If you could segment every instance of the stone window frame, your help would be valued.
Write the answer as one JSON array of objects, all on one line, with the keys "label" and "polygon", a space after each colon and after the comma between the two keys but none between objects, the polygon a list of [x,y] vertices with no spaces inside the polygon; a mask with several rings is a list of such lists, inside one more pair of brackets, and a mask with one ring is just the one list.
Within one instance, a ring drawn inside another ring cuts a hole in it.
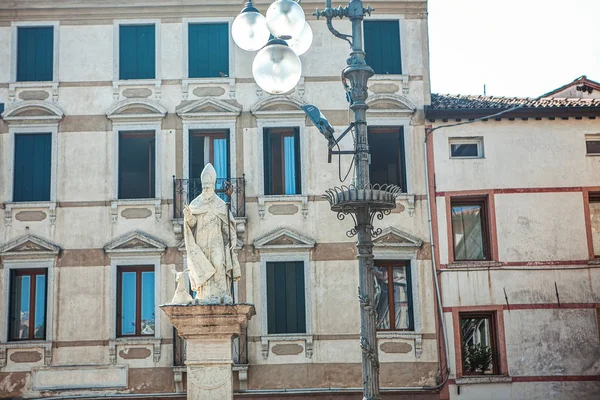
[{"label": "stone window frame", "polygon": [[[235,54],[236,46],[231,33],[232,24],[234,19],[233,17],[205,17],[201,18],[182,18],[182,78],[183,76],[182,84],[187,85],[197,83],[214,83],[218,84],[225,83],[231,85],[235,85]],[[228,23],[229,54],[229,76],[220,78],[215,77],[197,78],[190,78],[189,75],[189,27],[190,24],[200,24],[202,23]]]},{"label": "stone window frame", "polygon": [[[109,312],[109,358],[111,363],[115,365],[117,358],[117,354],[116,347],[122,345],[140,345],[142,344],[153,345],[154,362],[159,362],[161,353],[161,310],[159,305],[164,303],[161,297],[161,256],[159,252],[150,251],[147,255],[135,254],[137,250],[132,250],[131,254],[123,253],[109,254],[110,260],[109,291],[110,295],[108,299],[110,303],[107,305]],[[154,336],[142,336],[122,337],[118,335],[117,328],[117,318],[118,268],[121,266],[139,266],[142,265],[154,265],[155,313],[155,331]]]},{"label": "stone window frame", "polygon": [[[162,192],[162,148],[161,144],[162,140],[162,125],[160,121],[154,122],[120,122],[112,121],[113,133],[112,137],[113,143],[113,155],[112,166],[113,170],[112,177],[112,190],[111,211],[113,215],[113,220],[116,221],[117,207],[125,205],[153,205],[155,209],[155,216],[158,223],[162,212],[161,208]],[[155,198],[142,199],[119,199],[118,189],[119,185],[119,133],[128,131],[153,131],[155,136]]]},{"label": "stone window frame", "polygon": [[[32,87],[49,86],[56,87],[59,81],[59,55],[60,23],[57,19],[56,21],[38,21],[12,22],[11,26],[10,79],[11,89],[21,87]],[[53,27],[53,77],[52,81],[25,81],[21,82],[17,81],[17,59],[18,45],[17,41],[18,29],[22,27]]]},{"label": "stone window frame", "polygon": [[[9,124],[8,147],[8,152],[6,160],[8,169],[6,174],[7,178],[5,185],[6,190],[4,199],[5,203],[5,220],[6,225],[10,225],[12,220],[12,209],[20,209],[24,208],[31,209],[48,209],[50,217],[50,223],[54,224],[56,215],[57,195],[58,144],[58,122],[54,123],[18,125]],[[14,186],[15,143],[17,134],[31,134],[44,133],[47,132],[51,133],[51,152],[50,201],[17,202],[13,202]]]},{"label": "stone window frame", "polygon": [[[382,14],[374,13],[369,19],[369,21],[398,21],[400,38],[399,37],[402,74],[375,74],[371,79],[373,84],[379,81],[400,81],[401,83],[403,93],[408,95],[409,85],[409,73],[407,70],[410,61],[407,52],[407,41],[402,39],[406,35],[404,22],[405,16],[400,14]],[[372,125],[370,118],[369,120],[369,125]],[[363,49],[364,47],[364,37],[363,39]]]},{"label": "stone window frame", "polygon": [[600,186],[598,187],[589,187],[583,188],[582,193],[584,210],[584,214],[588,252],[588,257],[589,259],[588,264],[600,264],[600,249],[595,249],[594,247],[592,223],[590,208],[590,203],[600,201]]},{"label": "stone window frame", "polygon": [[[41,258],[38,256],[34,258],[23,258],[3,261],[2,288],[3,286],[2,303],[0,307],[0,316],[2,323],[0,323],[0,368],[6,366],[6,353],[8,349],[37,348],[44,348],[44,361],[45,365],[51,365],[52,359],[52,349],[54,337],[54,316],[55,268],[56,260],[54,256],[50,256]],[[47,273],[46,277],[47,281],[46,300],[46,336],[45,340],[31,340],[9,341],[8,337],[10,298],[10,276],[12,270],[22,270],[25,269],[46,269]]]},{"label": "stone window frame", "polygon": [[301,175],[301,194],[285,195],[265,195],[264,177],[265,175],[264,162],[265,158],[264,149],[264,130],[270,128],[297,128],[299,131],[298,135],[300,139],[300,163],[301,169],[309,163],[308,151],[308,139],[305,137],[307,133],[306,126],[306,121],[304,117],[294,117],[282,119],[268,118],[270,119],[257,118],[257,151],[258,155],[257,160],[257,171],[256,175],[258,186],[258,193],[259,213],[260,219],[264,218],[265,212],[265,202],[302,202],[302,213],[305,218],[308,216],[308,175],[305,171]]},{"label": "stone window frame", "polygon": [[[309,248],[304,252],[300,251],[290,252],[262,253],[261,256],[259,270],[260,279],[261,339],[262,354],[264,359],[267,360],[270,350],[270,342],[279,343],[304,341],[305,353],[306,358],[312,358],[313,352],[312,299],[312,264],[310,259]],[[268,334],[268,327],[267,302],[267,262],[289,262],[292,261],[300,261],[304,263],[306,326],[306,333],[282,334]]]}]

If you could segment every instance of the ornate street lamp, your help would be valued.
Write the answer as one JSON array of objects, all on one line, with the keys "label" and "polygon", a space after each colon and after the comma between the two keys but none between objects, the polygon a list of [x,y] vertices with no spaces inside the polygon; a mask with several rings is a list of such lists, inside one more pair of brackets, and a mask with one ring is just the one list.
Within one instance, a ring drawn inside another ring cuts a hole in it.
[{"label": "ornate street lamp", "polygon": [[[350,214],[355,225],[347,233],[348,237],[358,236],[359,283],[359,300],[361,308],[361,320],[360,343],[362,354],[363,386],[363,400],[379,400],[379,366],[376,333],[376,312],[374,278],[373,243],[371,238],[381,233],[381,229],[375,229],[372,224],[375,218],[380,220],[395,207],[395,200],[402,190],[396,185],[371,185],[369,174],[369,153],[366,118],[368,90],[368,80],[375,72],[366,64],[363,46],[362,20],[373,11],[370,6],[364,9],[362,0],[350,0],[347,7],[331,8],[331,0],[326,0],[326,8],[321,11],[317,9],[314,14],[317,18],[325,17],[328,29],[337,37],[348,42],[352,50],[343,73],[344,80],[349,83],[347,88],[350,106],[354,113],[354,120],[348,129],[337,138],[333,137],[333,129],[315,106],[307,105],[302,108],[328,141],[329,154],[354,154],[355,176],[354,184],[327,190],[325,196],[330,203],[332,211],[337,212],[340,221]],[[277,94],[290,92],[300,79],[301,65],[297,54],[308,49],[312,40],[312,34],[299,5],[294,0],[277,0],[267,10],[266,25],[275,38],[268,42],[255,32],[262,32],[263,20],[256,16],[245,16],[247,12],[258,13],[249,1],[234,23],[232,35],[238,46],[249,51],[264,46],[257,55],[253,64],[253,75],[258,85],[268,93]],[[355,132],[354,151],[333,151],[334,147],[353,128]],[[352,26],[352,35],[342,34],[333,27],[332,20],[337,17],[350,19]],[[237,23],[239,19],[252,22]],[[245,42],[253,41],[251,46]]]}]

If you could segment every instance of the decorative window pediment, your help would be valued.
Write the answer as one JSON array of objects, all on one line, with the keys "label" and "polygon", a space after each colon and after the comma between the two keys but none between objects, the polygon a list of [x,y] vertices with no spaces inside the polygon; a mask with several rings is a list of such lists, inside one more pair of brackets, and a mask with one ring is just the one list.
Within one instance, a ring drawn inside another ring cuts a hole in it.
[{"label": "decorative window pediment", "polygon": [[411,249],[418,250],[423,244],[422,240],[398,229],[393,227],[387,227],[382,232],[373,242],[376,247],[391,248],[398,248]]},{"label": "decorative window pediment", "polygon": [[104,246],[104,251],[107,253],[160,253],[165,251],[167,247],[163,242],[141,231],[134,231],[123,235],[113,240]]},{"label": "decorative window pediment", "polygon": [[41,256],[55,256],[62,250],[59,246],[51,242],[34,235],[29,234],[17,239],[14,241],[7,244],[0,249],[0,256],[4,257],[11,256],[20,256],[28,258],[33,258]]},{"label": "decorative window pediment", "polygon": [[116,103],[106,112],[106,116],[113,121],[140,121],[138,120],[150,121],[155,120],[160,121],[166,116],[167,112],[166,108],[156,101],[145,99],[126,99]]},{"label": "decorative window pediment", "polygon": [[306,103],[296,96],[274,95],[276,96],[270,96],[260,101],[253,106],[250,111],[255,117],[285,117],[289,116],[293,117],[304,116],[304,113],[301,108]]},{"label": "decorative window pediment", "polygon": [[15,122],[30,123],[56,121],[57,122],[63,119],[64,113],[56,104],[38,100],[27,100],[19,102],[8,108],[2,113],[2,118],[8,122]]},{"label": "decorative window pediment", "polygon": [[381,94],[377,95],[368,96],[367,103],[370,113],[392,113],[411,114],[415,111],[416,107],[413,103],[403,96],[392,94]]},{"label": "decorative window pediment", "polygon": [[255,248],[260,249],[309,249],[314,247],[316,242],[312,239],[302,235],[299,233],[289,228],[279,228],[273,231],[255,239],[254,244]]},{"label": "decorative window pediment", "polygon": [[179,105],[176,110],[177,115],[184,120],[190,120],[211,118],[215,119],[229,119],[234,118],[240,115],[242,111],[242,108],[223,100],[212,98],[205,98],[197,100],[184,102]]}]

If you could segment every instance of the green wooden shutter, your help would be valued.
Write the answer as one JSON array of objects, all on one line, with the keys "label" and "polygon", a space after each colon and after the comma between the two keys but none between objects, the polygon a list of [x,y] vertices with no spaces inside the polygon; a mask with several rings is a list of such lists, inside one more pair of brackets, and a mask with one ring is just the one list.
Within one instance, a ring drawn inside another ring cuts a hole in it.
[{"label": "green wooden shutter", "polygon": [[304,269],[304,262],[295,262],[295,282],[296,290],[295,288],[296,296],[296,316],[297,320],[296,327],[296,333],[306,333],[306,321],[305,298],[305,292]]},{"label": "green wooden shutter", "polygon": [[155,141],[153,137],[148,143],[149,159],[150,157],[149,164],[149,177],[150,175],[149,184],[149,194],[148,198],[155,198],[156,178],[155,176],[156,172],[156,164],[155,157],[156,159],[155,148]]},{"label": "green wooden shutter", "polygon": [[267,195],[273,194],[271,192],[271,156],[270,151],[271,145],[270,138],[270,134],[268,129],[264,129],[263,134],[263,147],[264,169],[264,194]]},{"label": "green wooden shutter", "polygon": [[15,151],[13,197],[13,201],[17,202],[24,201],[50,201],[51,163],[51,133],[41,133],[39,134],[21,134],[15,135]]},{"label": "green wooden shutter", "polygon": [[268,330],[269,334],[294,333],[306,333],[305,289],[304,274],[304,262],[267,262],[267,310]]},{"label": "green wooden shutter", "polygon": [[399,127],[399,147],[400,151],[399,160],[400,174],[401,180],[400,184],[403,193],[407,193],[407,183],[406,164],[405,147],[404,136],[404,132],[403,127]]},{"label": "green wooden shutter", "polygon": [[276,323],[275,306],[276,302],[275,297],[275,269],[276,263],[272,262],[266,262],[267,272],[267,308],[268,330],[269,334],[276,333]]},{"label": "green wooden shutter", "polygon": [[295,181],[296,189],[295,194],[302,194],[301,177],[301,156],[300,143],[299,128],[294,128],[294,140],[295,162]]},{"label": "green wooden shutter", "polygon": [[190,131],[189,144],[190,142],[189,151],[189,178],[192,179],[200,178],[201,173],[204,166],[204,153],[205,137],[199,134],[195,134]]},{"label": "green wooden shutter", "polygon": [[17,30],[17,81],[53,81],[53,48],[54,36],[53,27],[19,27]]},{"label": "green wooden shutter", "polygon": [[124,80],[129,79],[155,79],[155,25],[139,25],[125,26],[123,25],[119,27],[119,77]]},{"label": "green wooden shutter", "polygon": [[402,74],[401,61],[399,22],[397,21],[364,21],[364,46],[366,54],[366,61],[377,74]]},{"label": "green wooden shutter", "polygon": [[229,29],[227,23],[204,23],[200,24],[188,24],[188,73],[190,78],[200,78],[229,76]]}]

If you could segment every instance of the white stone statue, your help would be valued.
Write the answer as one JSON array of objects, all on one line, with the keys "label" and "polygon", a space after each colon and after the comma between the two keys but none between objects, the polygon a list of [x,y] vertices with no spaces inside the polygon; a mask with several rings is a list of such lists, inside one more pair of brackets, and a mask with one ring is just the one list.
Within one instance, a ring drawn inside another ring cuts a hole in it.
[{"label": "white stone statue", "polygon": [[173,298],[170,304],[192,304],[193,300],[192,296],[189,294],[185,284],[185,274],[189,272],[189,268],[181,272],[177,272],[175,269],[170,271],[177,276],[175,278],[177,285]]},{"label": "white stone statue", "polygon": [[234,218],[228,210],[226,204],[215,192],[215,185],[217,176],[214,167],[209,162],[201,173],[202,193],[191,202],[189,206],[184,207],[184,236],[187,255],[187,266],[192,290],[196,292],[196,298],[202,304],[232,304],[231,285],[232,279],[236,281],[240,279],[240,268],[235,248],[236,238],[236,223]]}]

